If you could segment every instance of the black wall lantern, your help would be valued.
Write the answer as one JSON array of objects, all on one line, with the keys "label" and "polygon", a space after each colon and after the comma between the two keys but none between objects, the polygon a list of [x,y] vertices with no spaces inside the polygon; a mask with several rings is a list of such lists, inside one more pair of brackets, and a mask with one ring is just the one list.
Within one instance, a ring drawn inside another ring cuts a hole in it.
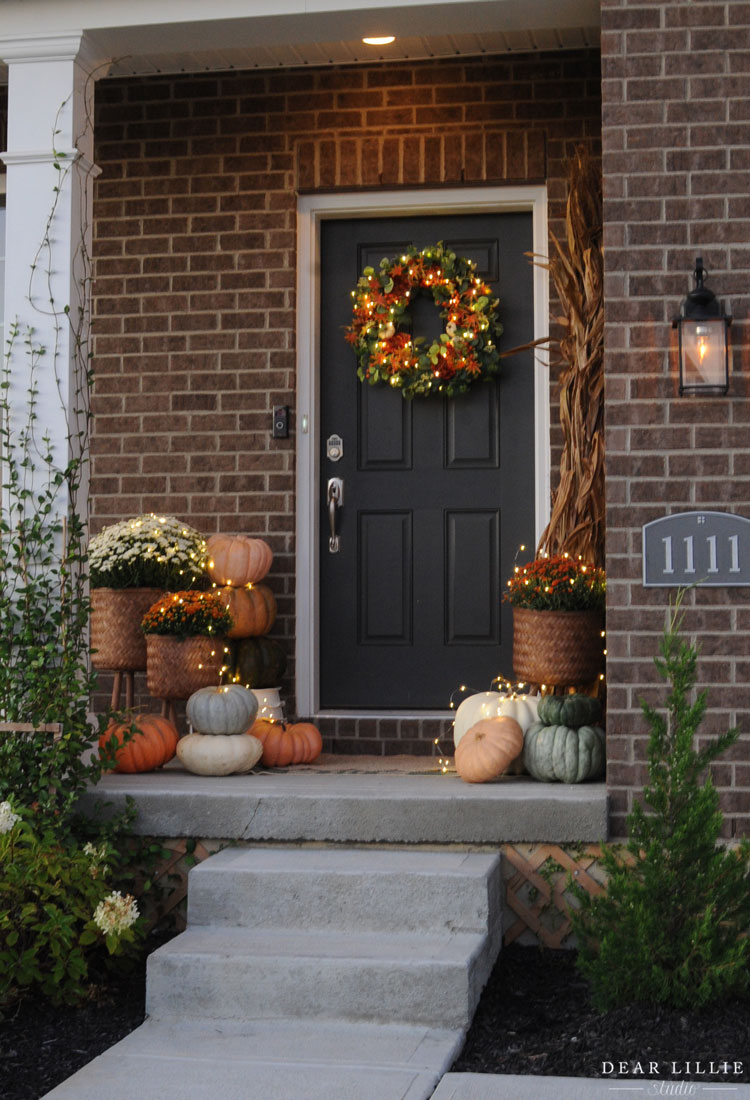
[{"label": "black wall lantern", "polygon": [[682,303],[679,316],[673,320],[673,327],[679,330],[679,395],[691,393],[720,395],[728,393],[730,364],[729,328],[732,318],[727,316],[713,292],[704,286],[703,281],[706,274],[701,257],[697,257],[694,275],[696,285]]}]

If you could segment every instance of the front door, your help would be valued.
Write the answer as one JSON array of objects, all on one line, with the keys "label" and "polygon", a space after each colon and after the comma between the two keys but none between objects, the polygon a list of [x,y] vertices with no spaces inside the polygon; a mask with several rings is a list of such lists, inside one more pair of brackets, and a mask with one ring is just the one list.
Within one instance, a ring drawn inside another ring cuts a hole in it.
[{"label": "front door", "polygon": [[[422,249],[441,240],[459,256],[476,261],[478,274],[494,289],[504,330],[500,348],[510,348],[533,338],[533,275],[526,254],[532,250],[532,215],[526,213],[331,220],[321,223],[321,454],[319,578],[320,624],[320,704],[323,709],[366,710],[446,710],[452,692],[462,684],[485,690],[496,675],[512,676],[512,626],[509,606],[500,602],[520,544],[534,544],[535,485],[533,352],[503,359],[497,381],[476,383],[467,393],[453,398],[419,397],[409,401],[390,386],[362,384],[357,378],[355,356],[342,334],[351,317],[351,291],[365,266],[377,267],[382,256],[395,257],[411,244]],[[434,338],[444,324],[430,296],[423,296],[412,307],[413,334]],[[327,486],[332,477],[343,482],[343,502],[335,517],[340,549],[331,552]],[[340,457],[336,459],[336,439],[341,437]]]}]

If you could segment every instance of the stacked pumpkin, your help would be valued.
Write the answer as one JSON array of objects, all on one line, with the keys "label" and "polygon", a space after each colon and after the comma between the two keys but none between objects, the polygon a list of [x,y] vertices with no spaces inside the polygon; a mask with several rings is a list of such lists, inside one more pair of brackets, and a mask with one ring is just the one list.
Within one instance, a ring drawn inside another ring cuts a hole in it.
[{"label": "stacked pumpkin", "polygon": [[232,679],[250,689],[278,687],[286,668],[286,655],[280,644],[266,636],[275,623],[277,611],[276,600],[270,588],[261,582],[269,571],[272,561],[272,551],[264,540],[242,535],[217,534],[210,537],[207,544],[209,575],[232,617],[233,626],[226,636],[232,641]]},{"label": "stacked pumpkin", "polygon": [[231,639],[263,636],[269,632],[275,621],[277,610],[275,597],[267,585],[259,583],[268,574],[273,558],[272,552],[266,541],[243,535],[214,534],[207,541],[208,558],[207,570],[231,616],[233,624],[226,636]]},{"label": "stacked pumpkin", "polygon": [[186,703],[186,716],[194,731],[179,740],[176,751],[180,761],[187,770],[198,775],[220,776],[232,774],[244,774],[250,771],[260,759],[263,749],[261,742],[246,732],[253,723],[259,706],[251,690],[237,684],[229,684],[203,688],[192,694]]},{"label": "stacked pumpkin", "polygon": [[523,759],[526,769],[537,780],[576,783],[600,777],[605,771],[605,732],[597,723],[601,720],[601,705],[598,699],[579,694],[560,696],[551,695],[543,697],[538,706],[538,721],[531,725],[524,735]]}]

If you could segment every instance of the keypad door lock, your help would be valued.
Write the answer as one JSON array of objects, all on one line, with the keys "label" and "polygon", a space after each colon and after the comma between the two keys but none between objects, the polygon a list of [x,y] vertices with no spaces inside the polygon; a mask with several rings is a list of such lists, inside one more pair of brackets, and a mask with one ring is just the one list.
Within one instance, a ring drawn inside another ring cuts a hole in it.
[{"label": "keypad door lock", "polygon": [[326,444],[326,456],[330,461],[337,462],[343,457],[343,439],[338,435],[335,434],[328,437]]}]

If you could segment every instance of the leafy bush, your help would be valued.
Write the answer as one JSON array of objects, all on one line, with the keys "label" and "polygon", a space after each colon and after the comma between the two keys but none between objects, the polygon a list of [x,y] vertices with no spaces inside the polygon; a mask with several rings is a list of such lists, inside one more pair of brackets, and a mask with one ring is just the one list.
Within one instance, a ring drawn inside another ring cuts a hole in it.
[{"label": "leafy bush", "polygon": [[628,857],[606,848],[603,860],[608,877],[607,894],[596,898],[573,886],[581,908],[570,915],[580,944],[579,968],[592,985],[595,1002],[602,1010],[626,1003],[655,1003],[696,1008],[733,996],[748,995],[750,983],[750,841],[730,848],[718,844],[722,823],[717,793],[707,769],[739,736],[736,730],[728,731],[698,750],[692,746],[708,700],[705,690],[692,700],[696,679],[697,650],[680,638],[680,596],[660,644],[661,658],[654,659],[661,678],[669,683],[666,716],[647,704],[641,705],[650,727],[648,766],[649,783],[643,793],[650,812],[637,803],[628,818]]},{"label": "leafy bush", "polygon": [[[37,434],[37,368],[44,350],[34,346],[30,331],[25,338],[29,389],[24,413],[11,400],[11,353],[20,336],[17,326],[12,326],[8,352],[0,379],[0,445],[3,477],[0,517],[0,709],[2,723],[27,725],[26,732],[0,732],[0,799],[13,798],[17,805],[33,806],[45,821],[67,826],[83,788],[100,777],[98,757],[85,757],[86,750],[96,742],[99,731],[89,720],[89,699],[95,682],[89,666],[88,628],[89,612],[85,575],[85,528],[74,507],[81,484],[81,459],[71,458],[62,469],[49,436]],[[60,736],[56,740],[46,726],[57,726]]]},{"label": "leafy bush", "polygon": [[9,802],[0,803],[0,1008],[34,992],[57,1004],[76,1004],[87,997],[91,969],[108,956],[136,948],[142,933],[135,899],[111,888],[110,880],[118,865],[117,851],[107,840],[82,845],[69,838],[61,841],[51,827],[35,828],[29,815],[14,813]]}]

